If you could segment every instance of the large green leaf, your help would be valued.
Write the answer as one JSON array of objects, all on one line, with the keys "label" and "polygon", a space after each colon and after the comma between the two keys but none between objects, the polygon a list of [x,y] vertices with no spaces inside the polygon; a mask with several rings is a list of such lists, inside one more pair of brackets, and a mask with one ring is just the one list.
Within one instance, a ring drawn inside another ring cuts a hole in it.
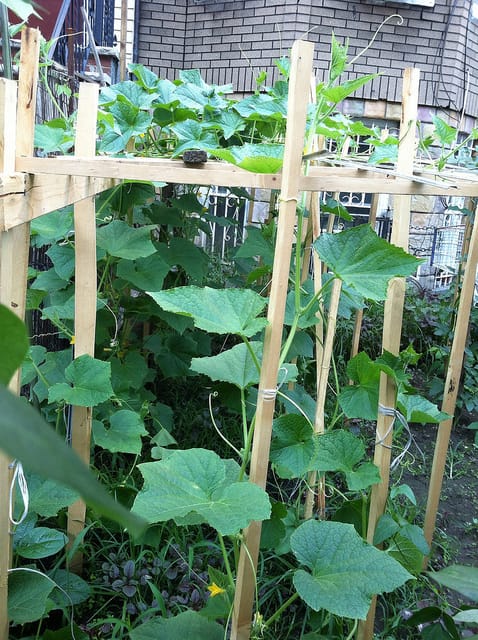
[{"label": "large green leaf", "polygon": [[304,476],[310,468],[311,462],[316,454],[317,440],[314,436],[312,427],[306,418],[299,414],[287,414],[274,419],[273,430],[273,438],[271,448],[270,460],[274,465],[279,476],[283,478],[296,478]]},{"label": "large green leaf", "polygon": [[133,136],[145,133],[152,122],[152,117],[149,113],[142,110],[128,102],[120,99],[115,102],[109,110],[114,116],[115,120],[115,124],[120,130],[123,136],[128,139]]},{"label": "large green leaf", "polygon": [[64,607],[82,603],[92,596],[92,590],[88,583],[79,576],[69,571],[61,569],[56,569],[48,574],[55,582],[58,587],[52,595],[52,598],[56,604]]},{"label": "large green leaf", "polygon": [[281,121],[285,119],[287,114],[287,104],[286,95],[281,98],[276,98],[262,93],[248,96],[242,100],[234,104],[234,108],[241,116],[250,120],[276,120]]},{"label": "large green leaf", "polygon": [[142,64],[134,63],[129,63],[128,67],[129,71],[135,75],[138,80],[140,84],[144,89],[152,91],[156,89],[159,83],[159,79],[157,75],[149,69]]},{"label": "large green leaf", "polygon": [[[244,344],[240,344],[215,356],[191,359],[191,370],[207,375],[214,381],[228,382],[240,388],[245,389],[254,384],[258,384],[260,376],[260,370],[256,363],[260,364],[262,357],[262,342],[253,342],[249,343],[256,360],[254,360],[248,347]],[[280,371],[281,384],[296,379],[297,375],[297,368],[294,364],[286,363]],[[281,375],[284,369],[284,376]]]},{"label": "large green leaf", "polygon": [[63,533],[57,530],[46,527],[35,527],[25,532],[15,546],[16,553],[25,558],[32,559],[44,558],[55,554],[62,550],[65,546],[68,539]]},{"label": "large green leaf", "polygon": [[176,147],[172,156],[175,157],[181,155],[185,150],[192,149],[202,149],[207,150],[216,146],[216,136],[208,130],[207,123],[201,122],[191,119],[187,119],[170,127],[179,140],[180,144]]},{"label": "large green leaf", "polygon": [[142,388],[144,384],[149,371],[146,360],[139,351],[129,351],[126,355],[123,360],[116,358],[111,358],[111,380],[113,388],[118,395],[122,393],[127,393],[129,389],[138,390]]},{"label": "large green leaf", "polygon": [[437,116],[433,116],[432,120],[435,128],[435,133],[437,138],[442,145],[443,146],[448,146],[452,145],[456,138],[458,134],[458,130],[445,122],[444,120]]},{"label": "large green leaf", "polygon": [[148,110],[155,98],[154,94],[144,90],[141,85],[133,81],[127,80],[102,89],[100,95],[100,104],[104,106],[109,105],[113,107],[119,102],[145,110]]},{"label": "large green leaf", "polygon": [[313,424],[315,419],[316,405],[316,401],[307,393],[303,387],[298,384],[295,384],[293,389],[284,389],[280,394],[279,399],[286,409],[287,413],[295,413],[303,415],[307,417],[311,424]]},{"label": "large green leaf", "polygon": [[208,620],[203,616],[196,612],[189,610],[171,618],[155,618],[144,623],[132,630],[129,634],[131,640],[175,640],[185,640],[189,638],[196,640],[223,640],[224,636],[224,629],[216,623]]},{"label": "large green leaf", "polygon": [[334,32],[332,32],[331,41],[331,58],[329,72],[329,82],[332,83],[343,73],[347,65],[348,43],[347,41],[345,45],[340,44],[335,36]]},{"label": "large green leaf", "polygon": [[369,74],[352,80],[346,81],[336,86],[325,89],[322,94],[325,99],[336,104],[340,102],[360,88],[365,84],[377,76],[377,74]]},{"label": "large green leaf", "polygon": [[430,577],[443,586],[456,591],[473,601],[478,603],[478,567],[461,565],[452,565],[436,572],[427,572]]},{"label": "large green leaf", "polygon": [[45,244],[50,244],[55,241],[62,239],[70,234],[73,230],[74,225],[73,218],[73,208],[71,206],[59,209],[34,219],[31,223],[32,240],[36,246],[41,246]]},{"label": "large green leaf", "polygon": [[169,273],[170,267],[157,252],[147,257],[134,260],[124,259],[119,262],[117,266],[117,276],[126,280],[136,288],[143,291],[156,291],[161,290],[165,276]]},{"label": "large green leaf", "polygon": [[110,418],[110,425],[107,430],[102,423],[95,420],[93,424],[93,435],[96,444],[112,452],[120,452],[131,453],[139,455],[141,453],[142,443],[141,436],[147,435],[144,423],[139,414],[129,410],[123,409],[113,414]]},{"label": "large green leaf", "polygon": [[259,486],[249,482],[231,482],[226,463],[213,452],[203,449],[192,449],[183,451],[176,451],[164,460],[138,465],[144,479],[144,486],[135,499],[133,511],[140,514],[152,523],[182,518],[191,514],[195,516],[195,522],[206,522],[224,535],[234,535],[254,520],[263,520],[270,517],[270,504],[267,495]]},{"label": "large green leaf", "polygon": [[247,237],[238,249],[235,255],[235,258],[243,258],[260,256],[262,264],[269,265],[273,265],[274,250],[273,243],[265,235],[262,229],[250,226],[247,229]]},{"label": "large green leaf", "polygon": [[[258,384],[260,373],[246,344],[242,343],[235,346],[234,347],[215,356],[199,358],[193,358],[191,361],[191,369],[199,373],[205,374],[215,381],[219,381],[228,382],[235,385],[240,388],[244,389],[253,384]],[[262,342],[251,342],[250,345],[256,356],[256,358],[259,362],[262,354]]]},{"label": "large green leaf", "polygon": [[155,248],[151,240],[151,230],[157,227],[154,225],[146,225],[139,228],[134,228],[120,220],[115,220],[108,224],[97,228],[97,244],[111,255],[118,257],[132,260],[149,256],[155,252]]},{"label": "large green leaf", "polygon": [[342,409],[348,418],[360,418],[368,420],[377,420],[379,392],[380,370],[379,366],[371,360],[366,353],[362,352],[350,360],[347,366],[347,374],[349,379],[355,384],[343,387],[339,395],[339,402]]},{"label": "large green leaf", "polygon": [[407,421],[412,423],[429,424],[438,424],[452,416],[439,410],[437,406],[426,398],[420,395],[399,393],[397,399],[397,406],[404,415]]},{"label": "large green leaf", "polygon": [[71,504],[80,497],[77,492],[50,479],[44,479],[33,474],[28,474],[29,500],[29,511],[45,517],[52,517],[57,515],[59,511]]},{"label": "large green leaf", "polygon": [[55,587],[55,583],[47,576],[31,569],[15,569],[8,575],[8,613],[9,621],[15,624],[23,624],[39,620],[45,613],[48,598],[51,592]]},{"label": "large green leaf", "polygon": [[311,572],[299,568],[294,575],[294,585],[301,598],[315,611],[324,609],[336,615],[365,620],[373,595],[394,590],[413,577],[401,565],[385,553],[364,542],[352,525],[336,522],[308,520],[299,527],[291,536],[291,548],[299,563],[306,566]]},{"label": "large green leaf", "polygon": [[282,144],[274,144],[270,143],[256,144],[247,143],[241,146],[236,146],[220,149],[208,149],[212,156],[213,155],[246,170],[258,173],[276,173],[282,166],[284,148]]},{"label": "large green leaf", "polygon": [[148,292],[158,305],[167,311],[173,312],[193,318],[195,326],[209,332],[221,334],[233,334],[241,336],[251,337],[263,329],[267,323],[266,319],[257,317],[263,310],[267,301],[254,291],[247,289],[215,289],[208,287],[186,286],[159,292]]},{"label": "large green leaf", "polygon": [[339,471],[344,473],[349,489],[355,491],[364,489],[381,481],[380,473],[377,467],[369,462],[362,462],[365,454],[365,446],[361,440],[348,431],[342,430],[336,430],[324,434],[318,437],[317,456],[310,467],[320,471]]},{"label": "large green leaf", "polygon": [[65,371],[71,362],[72,358],[71,348],[56,352],[47,352],[42,363],[37,362],[35,358],[42,358],[42,353],[32,347],[31,352],[32,358],[39,368],[41,375],[38,379],[33,388],[35,394],[40,401],[45,400],[48,396],[49,390],[54,383],[65,382]]},{"label": "large green leaf", "polygon": [[50,402],[64,402],[64,403],[87,407],[94,406],[109,399],[113,394],[113,390],[111,386],[111,366],[109,362],[104,362],[93,358],[86,354],[74,359],[65,370],[65,377],[68,383],[56,383],[49,390],[48,398]]},{"label": "large green leaf", "polygon": [[73,450],[66,445],[61,437],[22,399],[16,397],[4,388],[0,387],[0,404],[2,408],[0,415],[0,448],[11,457],[21,460],[27,469],[32,472],[70,487],[81,495],[83,499],[99,512],[125,526],[133,533],[138,534],[143,530],[145,523],[113,500]]},{"label": "large green leaf", "polygon": [[387,293],[387,286],[390,279],[396,276],[408,276],[414,273],[421,262],[401,249],[378,237],[369,225],[362,225],[336,234],[323,234],[314,242],[314,246],[321,258],[334,273],[338,277],[361,293],[366,298],[377,300],[385,300]]},{"label": "large green leaf", "polygon": [[[182,267],[194,282],[200,282],[206,273],[209,263],[209,257],[202,249],[186,238],[178,237],[172,237],[168,243],[169,244],[161,243],[157,245],[158,254],[170,266],[178,266]],[[147,289],[150,291],[154,289]]]},{"label": "large green leaf", "polygon": [[74,137],[71,132],[59,127],[51,126],[51,124],[36,124],[34,132],[34,147],[42,149],[44,153],[61,152],[64,156],[74,146]]},{"label": "large green leaf", "polygon": [[50,247],[46,253],[53,263],[54,270],[62,280],[69,281],[74,272],[75,264],[75,253],[74,248],[70,245],[63,245],[55,244]]},{"label": "large green leaf", "polygon": [[11,311],[3,305],[0,305],[0,384],[8,384],[15,371],[18,369],[25,357],[28,350],[28,341],[27,332],[24,323]]},{"label": "large green leaf", "polygon": [[400,531],[394,537],[388,546],[387,553],[396,560],[409,571],[415,575],[420,574],[423,565],[424,555],[410,539],[410,538],[403,536]]}]

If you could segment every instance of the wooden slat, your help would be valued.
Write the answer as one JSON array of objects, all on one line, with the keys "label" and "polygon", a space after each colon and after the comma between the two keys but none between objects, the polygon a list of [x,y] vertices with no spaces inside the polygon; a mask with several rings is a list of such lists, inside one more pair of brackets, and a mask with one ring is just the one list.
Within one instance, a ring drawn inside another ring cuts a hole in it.
[{"label": "wooden slat", "polygon": [[[312,68],[313,48],[312,43],[297,41],[292,48],[288,111],[289,115],[285,142],[284,167],[280,199],[276,246],[268,312],[268,324],[265,331],[263,358],[258,394],[254,439],[251,458],[250,480],[265,488],[269,461],[269,454],[275,399],[271,399],[268,390],[276,390],[286,297],[299,191],[299,178],[304,140],[307,105],[303,97],[307,92]],[[239,561],[232,623],[231,640],[245,640],[249,639],[255,587],[255,575],[257,564],[262,522],[252,522],[244,532]]]},{"label": "wooden slat", "polygon": [[[457,318],[447,371],[441,410],[453,416],[455,412],[463,364],[464,355],[468,334],[470,312],[473,300],[478,261],[478,210],[475,210],[473,227],[468,257],[464,272],[458,308]],[[427,542],[431,545],[434,533],[447,454],[453,422],[453,417],[439,424],[431,473],[424,527],[424,531]]]},{"label": "wooden slat", "polygon": [[[96,248],[96,221],[94,197],[89,197],[74,204],[75,254],[75,339],[74,348],[75,358],[87,354],[94,357],[96,317],[97,281]],[[75,152],[84,155],[94,155],[96,142],[96,124],[99,87],[95,84],[84,83],[80,85],[75,146]],[[72,410],[72,447],[89,467],[90,461],[92,418],[92,408],[75,406]],[[85,527],[86,505],[83,500],[78,500],[69,507],[67,528],[70,545]],[[77,572],[82,572],[82,553],[78,553],[70,560],[70,568]]]},{"label": "wooden slat", "polygon": [[[179,184],[223,185],[275,189],[279,189],[282,179],[281,174],[261,174],[249,172],[223,162],[210,160],[200,168],[187,166],[180,160],[145,158],[136,158],[132,159],[100,157],[92,158],[77,158],[69,156],[60,158],[45,158],[17,157],[15,170],[35,174],[72,175],[124,179],[163,181]],[[436,184],[422,184],[409,179],[394,177],[383,174],[374,174],[359,168],[319,166],[310,168],[307,176],[301,175],[298,188],[303,191],[342,191],[346,183],[347,191],[374,193],[422,195],[455,195],[478,196],[478,182],[476,174],[466,174],[459,172],[450,175],[455,187],[446,188],[447,182],[437,177]],[[426,174],[429,181],[433,176]]]},{"label": "wooden slat", "polygon": [[[11,471],[9,467],[11,459],[0,451],[0,640],[8,640],[8,616],[7,611],[8,589],[8,571],[11,565],[11,541],[9,517],[9,488],[11,480]],[[15,152],[17,91],[16,82],[1,78],[0,83],[0,170],[10,174],[14,169]],[[5,247],[5,235],[0,232],[0,302],[13,310],[16,303],[12,291],[12,258],[9,248],[12,244],[7,242]]]},{"label": "wooden slat", "polygon": [[[384,512],[388,495],[392,439],[393,441],[393,418],[379,411],[376,430],[376,443],[374,461],[380,472],[381,482],[372,487],[367,538],[372,544],[377,522]],[[415,153],[415,136],[418,105],[419,69],[406,69],[403,78],[403,97],[399,147],[397,167],[400,172],[412,172]],[[403,309],[405,294],[405,278],[394,278],[390,283],[384,309],[384,319],[382,348],[396,355],[400,350]],[[394,199],[392,243],[408,251],[411,199],[409,195],[399,195]],[[394,381],[389,376],[382,374],[380,379],[379,404],[388,408],[395,408],[396,398],[396,387]],[[366,622],[360,625],[359,636],[360,640],[369,640],[373,639],[376,599],[374,597]]]},{"label": "wooden slat", "polygon": [[[61,208],[88,197],[92,196],[115,186],[121,181],[105,178],[76,178],[66,175],[57,176],[53,175],[27,175],[21,193],[14,193],[0,198],[0,230],[9,229]],[[17,175],[25,177],[25,173]]]},{"label": "wooden slat", "polygon": [[[22,33],[18,88],[18,107],[17,103],[17,84],[5,80],[1,82],[1,168],[2,173],[13,176],[15,169],[15,149],[26,155],[31,155],[33,151],[33,134],[34,128],[40,35],[38,30],[24,29]],[[0,301],[7,306],[23,320],[25,313],[30,231],[28,224],[23,224],[11,230],[0,232]],[[7,610],[8,588],[8,570],[11,559],[11,549],[8,512],[8,491],[10,482],[9,459],[1,454],[0,462],[0,640],[8,640],[8,619]],[[20,390],[20,371],[16,371],[10,383],[11,390],[17,394]]]}]

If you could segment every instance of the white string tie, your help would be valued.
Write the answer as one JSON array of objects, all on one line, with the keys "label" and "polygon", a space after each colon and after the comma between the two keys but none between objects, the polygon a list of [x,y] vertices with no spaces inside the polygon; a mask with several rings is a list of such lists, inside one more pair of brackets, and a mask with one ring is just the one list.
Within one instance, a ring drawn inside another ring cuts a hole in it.
[{"label": "white string tie", "polygon": [[262,394],[265,401],[274,401],[280,389],[284,383],[287,377],[288,372],[287,368],[283,366],[279,369],[279,373],[283,371],[283,378],[281,382],[274,388],[270,389],[264,389],[260,390],[261,395]]},{"label": "white string tie", "polygon": [[393,418],[393,419],[386,433],[380,439],[376,441],[376,445],[380,445],[391,450],[391,446],[385,444],[386,439],[392,430],[396,419],[403,427],[408,435],[407,441],[401,452],[392,460],[390,467],[390,472],[396,469],[400,464],[408,452],[413,442],[423,457],[425,456],[414,439],[408,423],[402,413],[395,408],[387,407],[379,404],[378,411],[382,414]]},{"label": "white string tie", "polygon": [[[22,463],[15,459],[9,466],[9,468],[13,469],[13,474],[10,486],[9,497],[9,519],[12,525],[16,526],[22,523],[25,519],[28,513],[29,505],[29,492],[27,482],[24,473]],[[13,515],[14,509],[14,495],[15,485],[18,484],[23,504],[23,512],[19,519],[15,520]]]}]

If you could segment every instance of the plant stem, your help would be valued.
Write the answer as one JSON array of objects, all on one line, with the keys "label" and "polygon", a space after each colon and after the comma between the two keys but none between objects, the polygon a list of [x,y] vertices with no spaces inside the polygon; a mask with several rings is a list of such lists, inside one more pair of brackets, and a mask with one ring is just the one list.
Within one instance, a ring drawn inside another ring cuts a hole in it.
[{"label": "plant stem", "polygon": [[243,455],[242,462],[238,478],[239,482],[243,480],[245,473],[246,468],[249,458],[250,451],[252,444],[252,440],[254,431],[255,423],[255,415],[248,430],[246,443],[244,449]]},{"label": "plant stem", "polygon": [[265,627],[269,627],[274,621],[278,619],[281,615],[300,595],[296,592],[285,601],[275,612],[268,620],[263,623]]},{"label": "plant stem", "polygon": [[346,640],[352,640],[353,637],[357,629],[358,625],[358,619],[356,619],[355,618],[353,627],[352,629],[348,636],[344,639]]},{"label": "plant stem", "polygon": [[241,336],[245,344],[258,371],[260,373],[261,369],[261,365],[247,337],[245,336]]},{"label": "plant stem", "polygon": [[231,587],[235,590],[235,583],[228,557],[227,551],[225,545],[223,536],[218,531],[218,537],[224,561],[226,571]]},{"label": "plant stem", "polygon": [[246,445],[248,440],[248,427],[246,411],[246,406],[244,389],[242,387],[240,388],[241,404],[242,423],[243,429],[243,449],[245,454],[246,449]]}]

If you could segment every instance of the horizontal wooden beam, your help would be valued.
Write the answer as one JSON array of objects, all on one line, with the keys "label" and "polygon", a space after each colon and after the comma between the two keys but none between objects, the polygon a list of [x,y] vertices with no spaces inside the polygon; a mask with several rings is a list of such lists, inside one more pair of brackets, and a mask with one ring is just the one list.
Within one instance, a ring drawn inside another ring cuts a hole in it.
[{"label": "horizontal wooden beam", "polygon": [[0,197],[7,194],[18,193],[24,193],[25,190],[26,176],[24,173],[14,173],[12,174],[0,174]]},{"label": "horizontal wooden beam", "polygon": [[30,174],[59,174],[75,176],[85,176],[131,180],[154,181],[181,184],[195,184],[240,187],[260,187],[272,189],[280,187],[280,174],[258,174],[241,169],[233,165],[216,161],[209,161],[202,165],[185,165],[182,160],[173,160],[158,158],[113,158],[109,157],[79,158],[70,156],[64,157],[50,158],[20,157],[16,159],[16,169]]},{"label": "horizontal wooden beam", "polygon": [[[184,184],[195,184],[275,189],[280,186],[281,174],[265,174],[249,172],[227,163],[210,160],[202,166],[187,166],[180,160],[173,160],[158,158],[121,158],[99,157],[90,159],[67,156],[54,158],[19,157],[16,161],[16,170],[32,174],[48,174],[166,182]],[[302,176],[300,180],[300,189],[304,191],[357,192],[411,195],[449,195],[478,196],[478,180],[474,177],[451,174],[449,182],[437,176],[435,183],[431,173],[423,172],[411,178],[393,176],[395,170],[391,169],[389,175],[384,168],[378,168],[377,174],[372,167],[356,168],[348,167],[312,166],[307,176]]]},{"label": "horizontal wooden beam", "polygon": [[116,185],[119,181],[108,178],[99,178],[73,177],[69,175],[27,175],[21,193],[15,192],[0,197],[0,231],[8,230],[18,225],[32,220],[43,215],[104,191]]}]

